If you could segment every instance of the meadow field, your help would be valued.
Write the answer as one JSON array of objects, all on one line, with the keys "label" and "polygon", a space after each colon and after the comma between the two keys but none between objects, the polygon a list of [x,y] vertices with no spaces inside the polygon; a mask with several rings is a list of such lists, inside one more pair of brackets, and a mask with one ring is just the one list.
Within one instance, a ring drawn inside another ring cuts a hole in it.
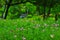
[{"label": "meadow field", "polygon": [[50,18],[43,21],[43,20],[37,17],[31,17],[33,18],[29,18],[17,19],[12,19],[14,20],[9,19],[3,20],[5,19],[0,19],[0,40],[60,40],[60,18],[58,21],[54,21],[54,18]]}]

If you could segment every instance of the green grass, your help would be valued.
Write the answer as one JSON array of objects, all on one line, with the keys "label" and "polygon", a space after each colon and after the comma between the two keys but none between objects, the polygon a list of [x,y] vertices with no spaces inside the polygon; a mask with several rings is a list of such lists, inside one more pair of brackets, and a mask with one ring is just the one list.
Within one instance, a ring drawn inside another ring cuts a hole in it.
[{"label": "green grass", "polygon": [[56,23],[54,20],[54,18],[50,18],[43,21],[43,20],[36,17],[32,17],[34,18],[30,18],[18,19],[11,20],[5,19],[7,20],[1,19],[0,20],[0,40],[60,40],[60,22],[59,24],[60,20],[59,19]]}]

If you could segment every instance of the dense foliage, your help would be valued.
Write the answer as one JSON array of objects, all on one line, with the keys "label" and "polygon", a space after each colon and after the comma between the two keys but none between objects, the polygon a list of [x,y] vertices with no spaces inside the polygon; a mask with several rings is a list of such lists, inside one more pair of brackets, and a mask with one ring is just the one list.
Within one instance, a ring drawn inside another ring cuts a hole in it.
[{"label": "dense foliage", "polygon": [[[1,17],[5,19],[8,18],[19,18],[20,16],[20,15],[24,13],[24,14],[28,14],[29,16],[29,14],[34,15],[43,15],[43,19],[45,19],[47,16],[48,18],[51,13],[55,18],[55,20],[59,19],[57,18],[59,14],[60,10],[58,9],[60,9],[60,5],[58,4],[60,4],[60,0],[16,0],[18,1],[14,0],[1,0],[0,3],[1,1],[0,6],[1,4],[0,9],[0,11]],[[7,18],[7,16],[8,16],[8,17]]]}]

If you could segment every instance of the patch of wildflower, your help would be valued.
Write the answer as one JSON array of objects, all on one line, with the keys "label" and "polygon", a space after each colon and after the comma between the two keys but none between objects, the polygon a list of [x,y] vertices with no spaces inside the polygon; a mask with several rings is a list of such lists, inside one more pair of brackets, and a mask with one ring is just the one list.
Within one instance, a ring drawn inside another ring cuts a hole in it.
[{"label": "patch of wildflower", "polygon": [[22,40],[26,40],[26,39],[23,35]]},{"label": "patch of wildflower", "polygon": [[60,25],[55,23],[50,26],[57,27]]},{"label": "patch of wildflower", "polygon": [[56,36],[54,34],[50,34],[50,37],[53,38]]}]

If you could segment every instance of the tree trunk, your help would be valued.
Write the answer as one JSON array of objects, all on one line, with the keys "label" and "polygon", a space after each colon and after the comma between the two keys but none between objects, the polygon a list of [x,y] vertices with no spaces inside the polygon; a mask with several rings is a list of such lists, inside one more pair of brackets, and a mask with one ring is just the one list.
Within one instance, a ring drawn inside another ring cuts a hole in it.
[{"label": "tree trunk", "polygon": [[6,5],[4,5],[4,10],[1,17],[4,18],[4,13],[6,9]]},{"label": "tree trunk", "polygon": [[49,17],[51,11],[51,7],[50,6],[48,12],[47,17]]},{"label": "tree trunk", "polygon": [[6,19],[8,14],[8,12],[10,5],[7,5],[6,12],[5,10],[5,15],[4,19]]},{"label": "tree trunk", "polygon": [[58,14],[55,14],[55,21],[59,20],[58,19]]},{"label": "tree trunk", "polygon": [[4,19],[6,19],[8,14],[8,11],[10,7],[10,5],[12,1],[13,0],[9,0],[9,3],[7,2],[5,2],[9,4],[7,4],[6,5],[6,9]]},{"label": "tree trunk", "polygon": [[40,15],[40,7],[41,6],[37,5],[37,11],[39,14],[37,15]]},{"label": "tree trunk", "polygon": [[46,12],[45,14],[46,8],[46,1],[48,0],[44,0],[43,5],[44,10],[43,13],[43,21],[46,17]]},{"label": "tree trunk", "polygon": [[43,17],[43,21],[45,19],[46,15],[45,14],[45,10],[46,6],[44,6],[44,10],[43,14],[44,12]]}]

